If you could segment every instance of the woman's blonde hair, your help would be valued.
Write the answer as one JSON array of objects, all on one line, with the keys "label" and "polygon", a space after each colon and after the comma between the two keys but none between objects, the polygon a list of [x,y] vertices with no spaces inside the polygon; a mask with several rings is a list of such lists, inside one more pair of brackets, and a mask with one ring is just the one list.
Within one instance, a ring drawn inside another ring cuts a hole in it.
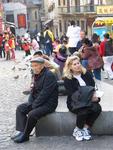
[{"label": "woman's blonde hair", "polygon": [[[67,58],[63,72],[63,76],[64,78],[67,77],[68,79],[72,79],[73,75],[72,71],[71,70],[71,66],[74,60],[78,60],[80,63],[80,58],[77,56],[71,56]],[[86,73],[86,69],[81,65],[81,73],[85,74]]]}]

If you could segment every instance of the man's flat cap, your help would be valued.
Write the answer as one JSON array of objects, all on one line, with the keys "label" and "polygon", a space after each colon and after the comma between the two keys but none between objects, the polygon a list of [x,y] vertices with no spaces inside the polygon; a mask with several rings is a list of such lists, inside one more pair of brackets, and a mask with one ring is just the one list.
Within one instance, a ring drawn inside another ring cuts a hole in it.
[{"label": "man's flat cap", "polygon": [[45,62],[43,58],[42,57],[39,57],[31,59],[31,62],[34,62],[43,64]]}]

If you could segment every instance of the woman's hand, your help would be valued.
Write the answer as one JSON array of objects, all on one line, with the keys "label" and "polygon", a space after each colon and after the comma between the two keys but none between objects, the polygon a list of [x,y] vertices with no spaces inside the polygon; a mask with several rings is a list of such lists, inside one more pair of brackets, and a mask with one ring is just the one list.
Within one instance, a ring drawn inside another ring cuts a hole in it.
[{"label": "woman's hand", "polygon": [[95,91],[92,98],[92,102],[99,102],[101,100],[96,96],[96,92]]}]

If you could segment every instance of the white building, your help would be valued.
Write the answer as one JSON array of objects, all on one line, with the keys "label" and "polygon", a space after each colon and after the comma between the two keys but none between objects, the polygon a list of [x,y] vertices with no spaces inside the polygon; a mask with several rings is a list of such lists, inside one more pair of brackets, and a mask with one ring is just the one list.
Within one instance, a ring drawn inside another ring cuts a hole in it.
[{"label": "white building", "polygon": [[6,25],[8,22],[9,24],[14,23],[15,27],[15,33],[16,35],[20,35],[20,36],[24,34],[26,32],[27,28],[27,9],[25,5],[21,3],[17,2],[17,3],[10,2],[12,3],[5,3],[3,4],[5,13],[5,21]]}]

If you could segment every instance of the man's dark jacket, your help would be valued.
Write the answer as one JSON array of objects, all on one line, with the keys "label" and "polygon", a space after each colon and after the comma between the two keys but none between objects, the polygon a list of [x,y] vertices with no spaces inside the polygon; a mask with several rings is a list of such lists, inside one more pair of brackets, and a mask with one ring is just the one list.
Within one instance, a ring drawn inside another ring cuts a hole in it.
[{"label": "man's dark jacket", "polygon": [[44,68],[39,75],[34,75],[34,86],[32,90],[28,101],[29,101],[29,104],[31,104],[33,109],[34,109],[38,107],[44,106],[44,105],[48,107],[51,111],[52,108],[52,110],[56,109],[56,108],[58,104],[58,87],[56,78],[53,73],[46,68]]}]

